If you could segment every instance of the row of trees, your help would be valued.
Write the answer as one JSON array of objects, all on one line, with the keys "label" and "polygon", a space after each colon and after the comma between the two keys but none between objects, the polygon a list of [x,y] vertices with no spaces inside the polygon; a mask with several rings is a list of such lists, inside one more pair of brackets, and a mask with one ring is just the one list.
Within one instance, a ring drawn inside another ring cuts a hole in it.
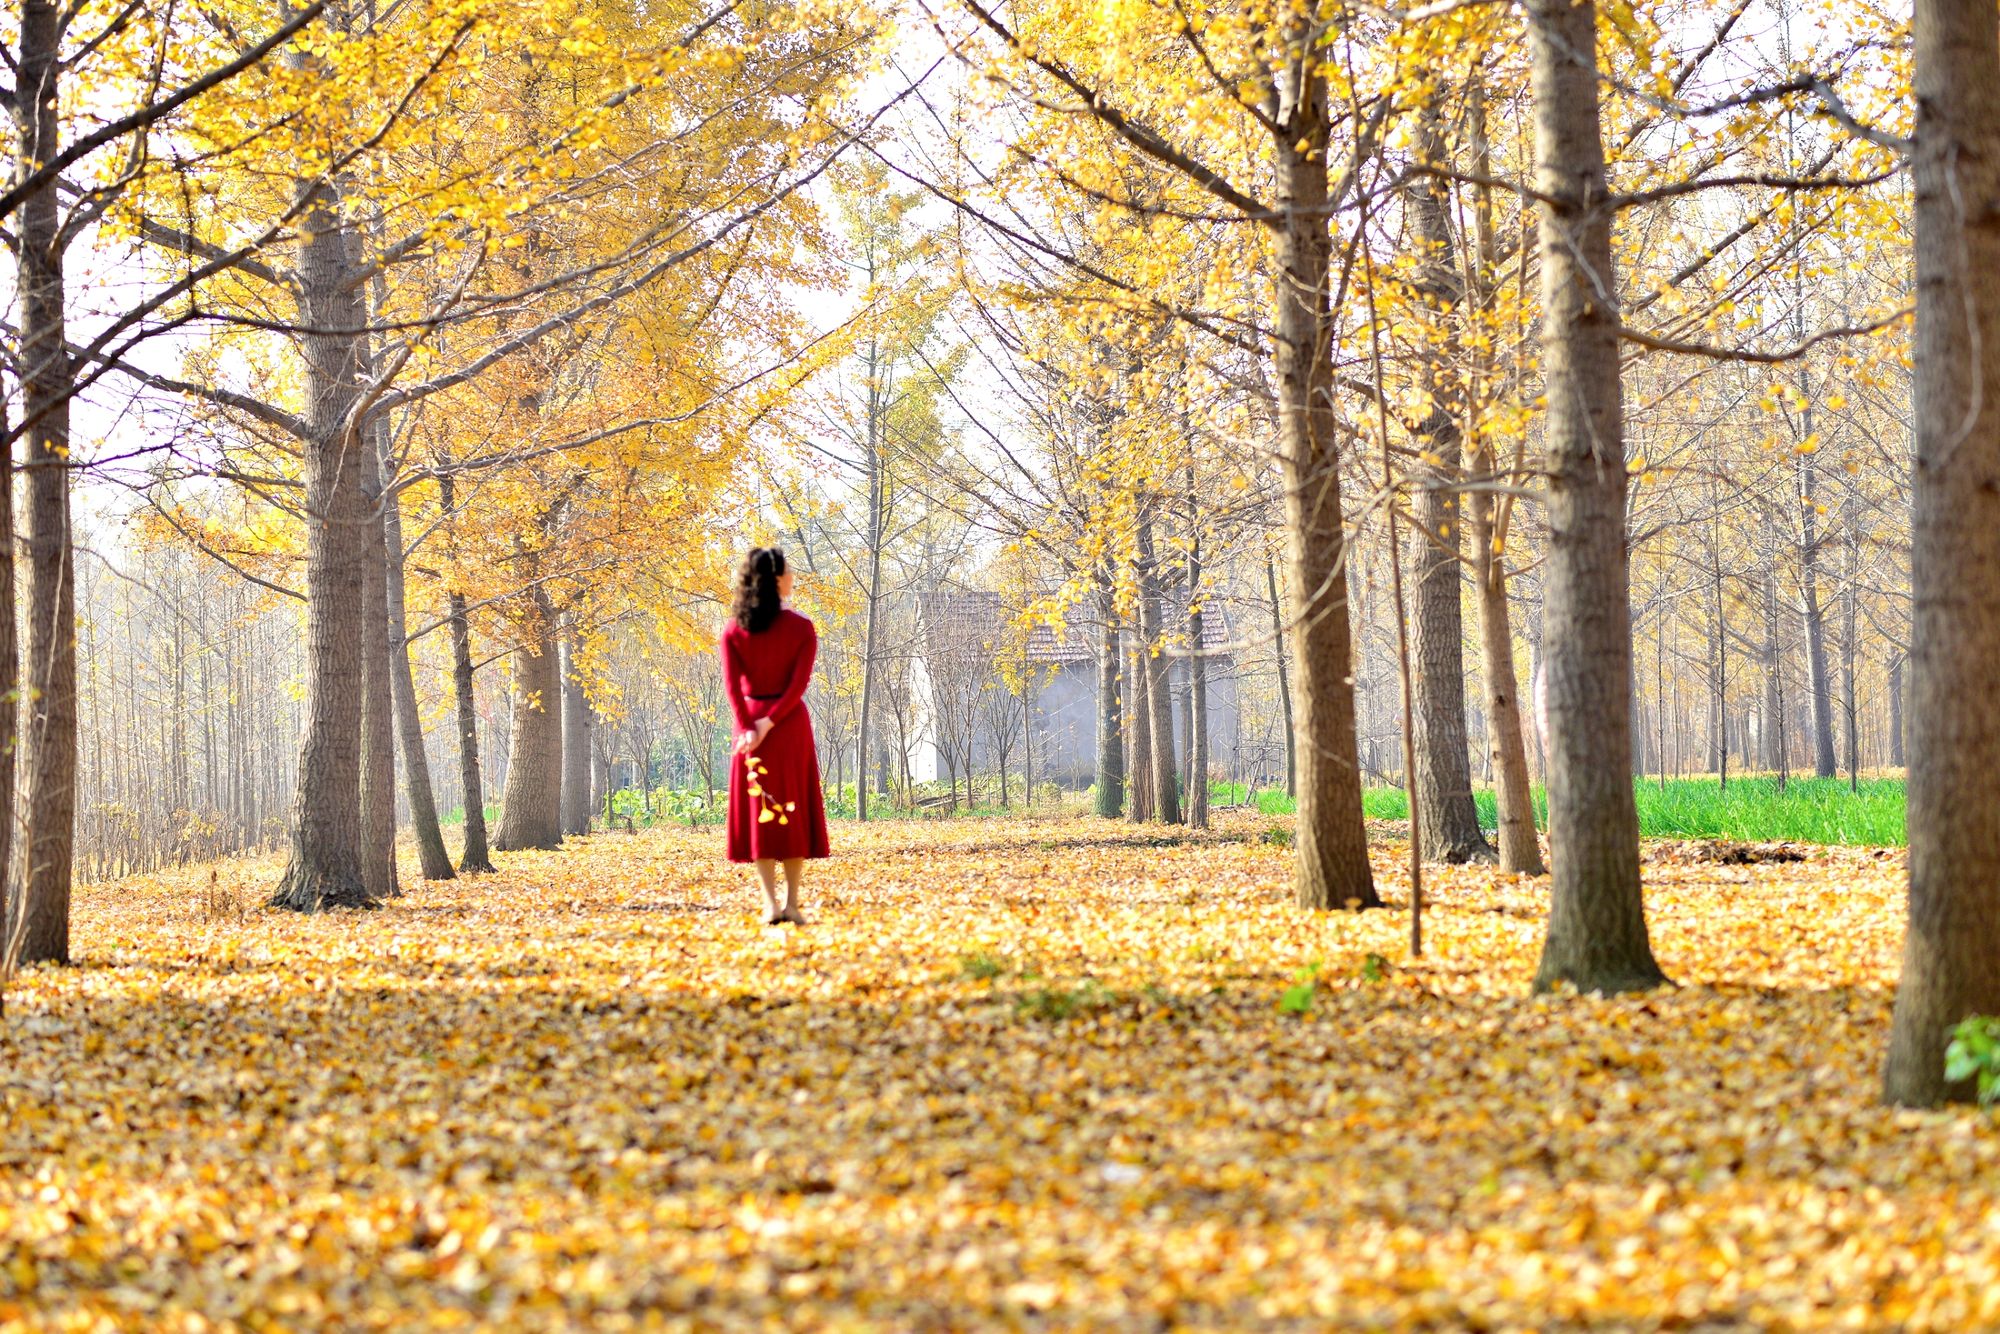
[{"label": "row of trees", "polygon": [[[855,769],[878,752],[898,595],[984,580],[1033,623],[1094,624],[1100,680],[1097,791],[1105,813],[1200,821],[1208,610],[1263,584],[1271,628],[1239,631],[1234,656],[1270,652],[1297,793],[1296,898],[1309,909],[1378,904],[1360,810],[1367,732],[1398,733],[1420,851],[1455,859],[1488,853],[1471,801],[1475,719],[1499,795],[1501,864],[1537,870],[1530,751],[1545,769],[1554,877],[1539,988],[1632,989],[1662,982],[1645,927],[1632,784],[1649,730],[1672,755],[1666,656],[1704,686],[1711,759],[1755,749],[1783,770],[1806,743],[1820,772],[1909,741],[1914,916],[1889,1092],[1911,1102],[1943,1095],[1942,1031],[1965,1012],[2000,1010],[1985,869],[2000,853],[1982,792],[2000,744],[1975,689],[1993,635],[1987,365],[1984,223],[1963,207],[1989,170],[1996,16],[1963,0],[1920,0],[1917,121],[1878,70],[1897,33],[1865,7],[1807,35],[1785,9],[1527,0],[1521,6],[1109,8],[1074,0],[914,5],[916,76],[863,107],[880,15],[480,1],[388,11],[330,2],[287,13],[122,9],[92,33],[50,5],[23,0],[13,42],[17,172],[0,205],[20,262],[10,346],[26,607],[0,610],[0,674],[21,679],[21,838],[7,930],[26,959],[65,959],[79,751],[72,478],[83,468],[140,496],[153,529],[304,613],[303,683],[281,905],[311,911],[395,894],[396,771],[426,876],[450,875],[411,644],[447,644],[468,868],[488,863],[476,691],[482,656],[509,656],[508,762],[494,849],[550,846],[589,821],[591,771],[619,714],[616,642],[639,624],[666,652],[704,641],[729,548],[768,522],[791,536],[859,645],[828,660],[832,698],[852,698]],[[171,428],[71,445],[72,410],[118,391]],[[240,807],[275,799],[269,768],[216,751],[199,772]],[[812,288],[859,291],[859,314],[814,332],[794,299]],[[1191,758],[1177,753],[1166,665],[1191,660]],[[822,192],[836,157],[859,161],[834,236]],[[1896,700],[1907,676],[1911,716],[1865,733],[1860,699]],[[193,737],[127,719],[128,739],[188,754]],[[84,240],[90,265],[133,280],[73,285],[63,259]],[[1902,481],[1905,384],[1915,393],[1916,480]],[[283,708],[243,684],[243,708],[281,729]],[[1913,286],[1919,320],[1907,369],[1900,330]],[[1651,626],[1652,690],[1633,654]],[[1917,281],[1900,256],[1915,218]]]}]

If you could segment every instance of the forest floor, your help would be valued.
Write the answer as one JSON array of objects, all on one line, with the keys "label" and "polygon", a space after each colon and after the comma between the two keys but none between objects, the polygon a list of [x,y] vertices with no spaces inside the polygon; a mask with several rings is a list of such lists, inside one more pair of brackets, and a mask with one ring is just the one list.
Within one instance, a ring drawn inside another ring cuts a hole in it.
[{"label": "forest floor", "polygon": [[[20,978],[0,1024],[0,1328],[1328,1329],[1990,1329],[2000,1326],[2000,1128],[1977,1112],[1895,1113],[1875,1104],[1900,937],[1901,855],[1814,848],[1803,861],[1730,865],[1689,844],[1649,848],[1649,905],[1658,954],[1680,987],[1638,999],[1529,998],[1547,883],[1440,867],[1428,882],[1427,958],[1409,961],[1403,911],[1312,916],[1293,910],[1271,819],[1239,814],[1193,839],[1079,818],[836,827],[840,856],[815,871],[809,929],[765,928],[712,830],[600,835],[558,853],[512,855],[497,876],[424,886],[378,912],[302,918],[259,908],[276,868],[245,861],[82,889],[74,916],[80,966]],[[1384,840],[1377,867],[1387,897],[1407,901],[1398,848]]]}]

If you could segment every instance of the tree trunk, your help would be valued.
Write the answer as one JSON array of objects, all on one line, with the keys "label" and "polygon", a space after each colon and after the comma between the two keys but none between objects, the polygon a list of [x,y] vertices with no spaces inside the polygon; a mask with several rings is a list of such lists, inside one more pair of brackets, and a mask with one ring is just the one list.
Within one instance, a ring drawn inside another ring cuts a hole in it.
[{"label": "tree trunk", "polygon": [[1287,797],[1297,797],[1297,768],[1296,735],[1289,678],[1289,665],[1285,642],[1285,610],[1278,586],[1275,564],[1267,554],[1265,563],[1273,626],[1274,663],[1282,714],[1285,776],[1284,789]]},{"label": "tree trunk", "polygon": [[359,237],[341,217],[342,201],[335,182],[320,177],[303,186],[308,193],[299,263],[309,434],[304,453],[307,515],[307,675],[304,729],[292,824],[290,861],[271,902],[300,912],[374,904],[364,878],[361,761],[364,688],[362,647],[370,626],[381,626],[386,599],[367,600],[372,502],[362,489],[363,444],[351,419],[365,363],[364,309],[355,253]]},{"label": "tree trunk", "polygon": [[[1417,286],[1439,321],[1430,334],[1421,372],[1429,412],[1417,429],[1417,445],[1424,456],[1416,471],[1415,519],[1421,531],[1413,546],[1415,590],[1412,620],[1414,790],[1426,856],[1457,864],[1493,856],[1479,825],[1472,787],[1466,714],[1461,581],[1462,528],[1460,510],[1462,423],[1458,312],[1464,293],[1457,267],[1446,183],[1436,176],[1420,175],[1410,189],[1409,210],[1419,258]],[[1454,90],[1442,81],[1419,115],[1415,150],[1420,160],[1441,166],[1449,162],[1442,127],[1442,99]]]},{"label": "tree trunk", "polygon": [[480,756],[473,665],[471,656],[469,618],[463,594],[452,592],[448,599],[449,627],[453,658],[454,699],[459,745],[464,831],[464,843],[458,867],[462,873],[484,873],[494,871],[489,849]]},{"label": "tree trunk", "polygon": [[592,712],[578,672],[576,643],[574,637],[565,637],[560,653],[562,678],[562,834],[574,836],[587,835],[590,831],[593,811],[592,792]]},{"label": "tree trunk", "polygon": [[363,576],[363,613],[358,619],[362,642],[363,712],[361,757],[364,883],[371,898],[383,899],[400,895],[395,854],[395,731],[391,631],[388,621],[387,558],[381,453],[385,443],[379,424],[372,421],[362,427],[361,485],[368,509],[363,538],[366,548]]},{"label": "tree trunk", "polygon": [[1892,651],[1888,669],[1889,717],[1889,762],[1892,767],[1901,768],[1905,766],[1904,720],[1904,698],[1905,694],[1904,667],[1905,658],[1901,649]]},{"label": "tree trunk", "polygon": [[392,498],[385,507],[384,517],[391,680],[413,832],[418,847],[421,876],[427,880],[449,880],[455,875],[438,819],[435,794],[416,695],[407,632],[407,616],[400,502]]},{"label": "tree trunk", "polygon": [[1098,667],[1097,750],[1095,785],[1095,811],[1100,818],[1117,819],[1125,808],[1125,772],[1120,720],[1120,633],[1108,573],[1099,569],[1099,612],[1102,618]]},{"label": "tree trunk", "polygon": [[1763,762],[1765,767],[1776,774],[1784,768],[1784,704],[1781,677],[1781,651],[1776,562],[1767,561],[1763,572],[1765,635],[1763,650],[1764,689]]},{"label": "tree trunk", "polygon": [[1640,880],[1636,807],[1630,772],[1631,640],[1625,523],[1626,479],[1616,310],[1602,294],[1617,291],[1610,244],[1612,215],[1600,131],[1594,0],[1531,0],[1529,7],[1536,128],[1545,387],[1549,543],[1545,589],[1549,823],[1554,862],[1549,927],[1534,987],[1540,992],[1567,984],[1589,993],[1648,989],[1666,981],[1650,950]]},{"label": "tree trunk", "polygon": [[[1799,455],[1796,465],[1801,511],[1800,571],[1804,626],[1806,635],[1814,737],[1815,773],[1820,778],[1832,778],[1837,772],[1834,741],[1832,692],[1825,640],[1825,617],[1818,590],[1817,468],[1812,454]],[[1809,432],[1812,418],[1808,407],[1805,427]]]},{"label": "tree trunk", "polygon": [[555,615],[545,593],[534,591],[535,613],[523,630],[525,640],[515,651],[515,673],[509,761],[505,780],[502,817],[493,845],[499,851],[560,847],[562,836],[563,740],[562,729],[562,683]]},{"label": "tree trunk", "polygon": [[1151,674],[1145,663],[1145,651],[1142,644],[1127,660],[1127,676],[1131,697],[1128,708],[1129,747],[1127,771],[1131,776],[1130,798],[1127,808],[1127,819],[1136,824],[1153,819],[1155,788],[1151,778],[1153,773],[1152,744]]},{"label": "tree trunk", "polygon": [[1150,736],[1152,803],[1154,817],[1165,824],[1181,823],[1177,778],[1170,661],[1164,650],[1165,631],[1160,576],[1154,545],[1150,513],[1142,512],[1138,526],[1137,549],[1140,571],[1140,665],[1145,674]]},{"label": "tree trunk", "polygon": [[1986,332],[2000,328],[2000,220],[1988,203],[2000,194],[2000,15],[1987,0],[1917,0],[1915,11],[1916,123],[1914,161],[1917,298],[1914,401],[1915,435],[1909,724],[1909,916],[1885,1074],[1888,1101],[1919,1107],[1974,1095],[1969,1083],[1947,1083],[1943,1059],[1949,1033],[1966,1016],[2000,1014],[2000,697],[1992,689],[1993,664],[2000,659],[2000,493],[1991,480],[2000,473],[2000,340]]},{"label": "tree trunk", "polygon": [[1315,59],[1288,60],[1283,77],[1290,120],[1273,145],[1282,216],[1276,236],[1277,301],[1274,359],[1279,421],[1278,447],[1286,499],[1289,581],[1296,623],[1293,640],[1296,733],[1300,742],[1296,777],[1295,896],[1303,909],[1381,907],[1372,877],[1362,812],[1346,572],[1347,565],[1332,380],[1326,88]]},{"label": "tree trunk", "polygon": [[[1188,558],[1188,583],[1190,591],[1188,630],[1191,655],[1188,660],[1189,726],[1186,819],[1192,829],[1209,827],[1209,711],[1207,661],[1205,655],[1205,619],[1201,590],[1202,571],[1198,519],[1191,489],[1189,501],[1191,537]],[[1190,488],[1194,481],[1190,470]]]},{"label": "tree trunk", "polygon": [[[22,355],[20,367],[25,441],[25,543],[28,588],[23,786],[25,813],[19,962],[70,962],[69,921],[73,855],[77,740],[74,574],[69,495],[70,363],[66,338],[63,245],[58,191],[52,185],[29,196],[18,215],[16,248]],[[27,176],[56,155],[60,143],[59,91],[62,8],[48,0],[23,0],[19,38],[17,122],[21,128],[18,171]],[[0,819],[12,820],[12,805],[0,809]],[[11,750],[2,758],[10,767],[15,761]]]}]

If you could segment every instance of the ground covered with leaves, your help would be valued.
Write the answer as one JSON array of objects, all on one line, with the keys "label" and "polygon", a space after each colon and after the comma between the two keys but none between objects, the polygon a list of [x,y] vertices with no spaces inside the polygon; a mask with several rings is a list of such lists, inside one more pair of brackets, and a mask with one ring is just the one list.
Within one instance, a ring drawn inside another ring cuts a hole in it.
[{"label": "ground covered with leaves", "polygon": [[[306,919],[255,907],[275,868],[249,863],[84,889],[75,915],[80,967],[27,974],[8,998],[0,1051],[0,1328],[1326,1329],[1989,1329],[2000,1325],[2000,1129],[1979,1113],[1893,1113],[1874,1104],[1900,932],[1900,858],[1835,848],[1783,862],[1706,856],[1700,844],[1654,847],[1647,866],[1655,944],[1678,989],[1638,999],[1529,998],[1547,883],[1441,869],[1429,885],[1428,958],[1410,962],[1402,912],[1308,917],[1288,904],[1287,856],[1264,819],[1240,815],[1190,841],[1080,818],[843,827],[812,888],[809,929],[766,928],[710,831],[598,836],[559,853],[513,855],[498,876],[423,886],[381,911]],[[1407,901],[1392,841],[1377,866],[1389,898]]]}]

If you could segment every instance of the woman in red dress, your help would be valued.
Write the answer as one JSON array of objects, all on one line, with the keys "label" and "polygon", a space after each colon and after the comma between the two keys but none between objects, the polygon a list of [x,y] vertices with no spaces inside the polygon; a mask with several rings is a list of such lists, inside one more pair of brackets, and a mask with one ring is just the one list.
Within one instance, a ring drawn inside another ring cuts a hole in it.
[{"label": "woman in red dress", "polygon": [[[791,592],[792,575],[779,548],[752,548],[738,570],[732,619],[719,638],[724,684],[737,732],[730,772],[726,854],[731,862],[756,864],[771,923],[805,924],[798,902],[804,860],[827,857],[829,849],[814,735],[803,698],[813,671],[818,638],[812,621],[782,605]],[[778,864],[783,864],[787,892],[781,902],[775,885]]]}]

